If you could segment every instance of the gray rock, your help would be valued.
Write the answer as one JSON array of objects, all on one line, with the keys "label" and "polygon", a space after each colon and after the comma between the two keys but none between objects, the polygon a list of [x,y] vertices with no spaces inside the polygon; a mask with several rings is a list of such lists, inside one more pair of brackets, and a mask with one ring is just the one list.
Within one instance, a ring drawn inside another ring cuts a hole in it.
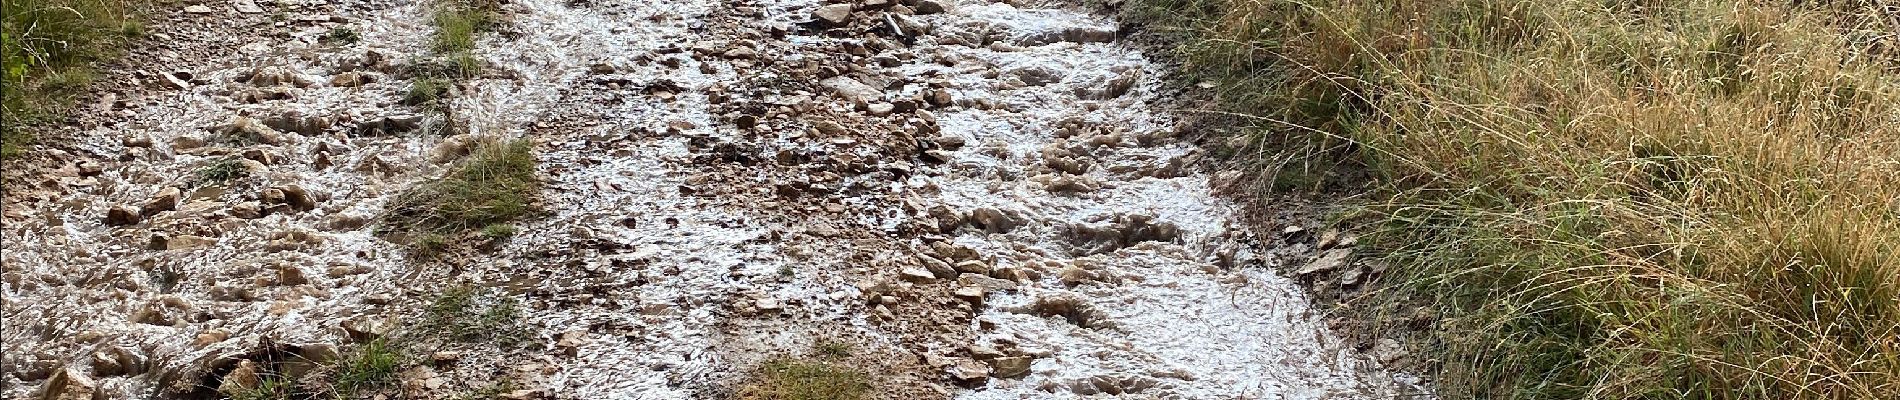
[{"label": "gray rock", "polygon": [[1331,271],[1347,266],[1351,262],[1352,253],[1350,249],[1332,249],[1324,252],[1314,258],[1295,271],[1295,274],[1301,276]]}]

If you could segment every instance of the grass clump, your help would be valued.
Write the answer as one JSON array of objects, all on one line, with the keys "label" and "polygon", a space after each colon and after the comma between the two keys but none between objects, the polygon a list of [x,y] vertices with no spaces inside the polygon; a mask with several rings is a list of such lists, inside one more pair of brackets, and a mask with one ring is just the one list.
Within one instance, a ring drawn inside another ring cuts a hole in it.
[{"label": "grass clump", "polygon": [[512,297],[490,293],[466,285],[447,289],[435,298],[427,310],[425,326],[457,341],[470,342],[490,341],[507,342],[514,340],[521,329],[520,324],[521,312],[517,303]]},{"label": "grass clump", "polygon": [[[1179,53],[1192,79],[1213,82],[1215,102],[1253,125],[1227,153],[1259,168],[1259,189],[1351,189],[1370,198],[1345,216],[1372,229],[1369,242],[1390,254],[1377,302],[1401,298],[1427,302],[1439,316],[1433,349],[1440,395],[1449,398],[1900,399],[1900,64],[1885,2],[1457,0],[1431,2],[1147,0],[1125,11],[1156,30],[1185,34]],[[1354,177],[1372,177],[1367,185],[1341,185]]]},{"label": "grass clump", "polygon": [[361,40],[360,34],[354,29],[347,27],[340,26],[331,29],[324,35],[323,40],[330,43],[351,44],[355,44]]},{"label": "grass clump", "polygon": [[868,399],[872,388],[868,375],[862,372],[825,363],[783,359],[768,360],[756,373],[755,382],[741,389],[737,398],[745,400],[855,400]]},{"label": "grass clump", "polygon": [[95,73],[91,65],[116,54],[132,39],[142,35],[144,28],[133,10],[138,3],[124,0],[11,0],[0,3],[0,156],[14,156],[32,139],[32,133],[21,129],[37,122],[59,117],[70,107],[69,103],[90,83]]},{"label": "grass clump", "polygon": [[279,376],[272,375],[259,377],[256,386],[225,394],[229,400],[287,400],[292,398],[296,388],[293,383]]},{"label": "grass clump", "polygon": [[249,175],[249,170],[245,167],[240,158],[228,157],[213,162],[202,167],[195,171],[190,183],[194,187],[221,185],[237,179],[243,178]]},{"label": "grass clump", "polygon": [[366,342],[342,359],[336,366],[333,389],[339,398],[353,398],[361,391],[382,387],[394,382],[398,370],[405,358],[401,351],[383,338],[377,338]]},{"label": "grass clump", "polygon": [[541,185],[534,175],[536,163],[532,151],[533,144],[526,139],[503,142],[491,140],[477,144],[471,152],[453,166],[447,175],[439,179],[421,184],[398,196],[384,220],[389,231],[419,235],[424,234],[454,235],[512,221],[536,210],[533,204]]}]

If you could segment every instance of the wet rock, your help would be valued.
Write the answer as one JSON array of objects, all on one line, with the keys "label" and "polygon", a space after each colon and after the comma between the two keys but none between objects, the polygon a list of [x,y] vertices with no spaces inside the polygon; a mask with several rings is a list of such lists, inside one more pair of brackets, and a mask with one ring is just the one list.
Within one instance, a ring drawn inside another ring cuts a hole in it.
[{"label": "wet rock", "polygon": [[1352,253],[1350,249],[1333,249],[1323,252],[1314,258],[1295,271],[1296,275],[1302,276],[1331,271],[1339,269],[1348,265],[1351,261]]},{"label": "wet rock", "polygon": [[181,196],[181,190],[176,187],[166,187],[157,193],[140,208],[139,213],[142,216],[148,217],[156,214],[162,212],[175,210]]},{"label": "wet rock", "polygon": [[933,106],[942,107],[949,106],[954,104],[954,97],[950,94],[948,90],[942,89],[938,89],[930,92],[925,97],[925,101]]},{"label": "wet rock", "polygon": [[949,0],[917,0],[913,6],[915,13],[919,15],[926,15],[942,13],[946,12],[951,9]]},{"label": "wet rock", "polygon": [[987,293],[984,288],[977,286],[964,286],[956,289],[952,294],[959,299],[978,305],[982,304],[985,298]]},{"label": "wet rock", "polygon": [[203,147],[207,145],[207,141],[202,138],[187,135],[175,136],[171,141],[171,147],[175,150],[188,150]]},{"label": "wet rock", "polygon": [[373,136],[399,134],[413,131],[422,127],[423,117],[419,115],[392,115],[364,122],[351,129],[351,135],[362,136]]},{"label": "wet rock", "polygon": [[1071,194],[1093,192],[1099,189],[1100,184],[1087,176],[1065,175],[1058,176],[1054,175],[1038,175],[1031,180],[1042,184],[1044,189],[1053,193],[1066,193]]},{"label": "wet rock", "polygon": [[261,378],[264,371],[253,361],[248,359],[239,361],[237,367],[224,375],[220,380],[217,391],[233,398],[237,398],[255,389],[262,384]]},{"label": "wet rock", "polygon": [[838,76],[820,81],[820,85],[830,90],[841,97],[853,102],[857,108],[866,108],[872,103],[882,101],[883,94],[880,90],[850,77]]},{"label": "wet rock", "polygon": [[330,86],[341,87],[359,87],[376,81],[375,77],[366,73],[360,72],[353,71],[346,72],[333,76],[329,82]]},{"label": "wet rock", "polygon": [[1019,225],[1019,221],[1000,210],[992,208],[980,208],[972,211],[970,219],[978,228],[990,233],[1006,233],[1013,229]]},{"label": "wet rock", "polygon": [[91,160],[81,160],[74,165],[78,176],[85,177],[94,177],[103,174],[103,165],[97,161]]},{"label": "wet rock", "polygon": [[230,122],[208,128],[211,133],[218,135],[227,141],[237,144],[250,144],[255,143],[273,145],[282,144],[283,136],[276,130],[253,118],[242,116],[237,116]]},{"label": "wet rock", "polygon": [[1381,338],[1376,342],[1370,353],[1383,364],[1389,365],[1404,359],[1409,354],[1404,345],[1396,340],[1389,338]]},{"label": "wet rock", "polygon": [[105,396],[98,388],[93,379],[70,368],[60,368],[41,386],[39,400],[100,400]]},{"label": "wet rock", "polygon": [[283,132],[292,132],[308,136],[323,133],[332,127],[335,123],[329,118],[303,115],[301,111],[291,110],[275,116],[268,117],[263,120],[264,125]]},{"label": "wet rock", "polygon": [[1137,214],[1116,214],[1108,224],[1090,223],[1079,223],[1070,226],[1068,231],[1071,241],[1082,251],[1090,254],[1108,252],[1127,247],[1143,242],[1172,242],[1180,236],[1180,229],[1173,224],[1166,222],[1156,222],[1152,216]]},{"label": "wet rock", "polygon": [[264,12],[263,8],[259,6],[252,0],[236,0],[232,2],[233,9],[241,13],[251,14],[255,14]]},{"label": "wet rock", "polygon": [[921,255],[917,257],[924,268],[935,278],[949,278],[957,276],[957,272],[953,265],[943,260],[933,257]]},{"label": "wet rock", "polygon": [[929,162],[940,164],[947,163],[955,159],[954,153],[943,150],[928,150],[922,153],[922,159]]},{"label": "wet rock", "polygon": [[293,356],[283,361],[279,364],[280,373],[293,379],[302,377],[327,365],[333,364],[340,359],[340,352],[336,345],[325,343],[318,343],[295,346],[291,352]]},{"label": "wet rock", "polygon": [[199,334],[195,338],[192,344],[193,347],[200,348],[225,341],[230,337],[230,332],[221,328],[215,328]]},{"label": "wet rock", "polygon": [[176,235],[165,240],[164,246],[166,250],[183,250],[210,246],[216,243],[215,239],[192,235]]},{"label": "wet rock", "polygon": [[966,260],[955,263],[954,267],[957,272],[979,274],[988,274],[991,269],[989,264],[978,260]]},{"label": "wet rock", "polygon": [[255,68],[239,77],[241,81],[257,86],[273,86],[286,85],[301,88],[309,87],[314,82],[310,78],[298,73],[290,68],[282,66],[265,66]]},{"label": "wet rock", "polygon": [[153,146],[153,140],[149,135],[141,134],[132,134],[121,139],[121,144],[126,147],[148,148]]},{"label": "wet rock", "polygon": [[815,20],[830,26],[842,26],[848,23],[851,17],[852,5],[848,4],[832,4],[819,7],[813,11],[812,15]]},{"label": "wet rock", "polygon": [[308,211],[316,208],[316,201],[308,191],[298,185],[291,184],[274,188],[281,196],[281,203],[291,206],[292,209],[299,211]]},{"label": "wet rock", "polygon": [[949,367],[947,372],[952,380],[963,387],[980,387],[988,381],[991,371],[989,365],[977,360],[965,358],[959,358]]},{"label": "wet rock", "polygon": [[899,270],[899,277],[907,281],[922,283],[932,281],[936,279],[936,275],[927,269],[920,267],[906,267]]},{"label": "wet rock", "polygon": [[1033,357],[1025,356],[1016,356],[1012,357],[1000,357],[987,360],[992,370],[991,375],[997,378],[1013,378],[1020,377],[1028,373],[1034,359]]},{"label": "wet rock", "polygon": [[233,217],[245,219],[254,219],[264,217],[262,203],[255,201],[247,201],[235,204],[225,211],[226,214]]},{"label": "wet rock", "polygon": [[976,274],[967,273],[958,275],[958,281],[960,285],[980,287],[987,291],[994,291],[1015,290],[1018,286],[1014,281]]},{"label": "wet rock", "polygon": [[131,206],[121,205],[109,208],[104,222],[109,226],[120,226],[133,225],[141,222],[142,218],[139,209]]},{"label": "wet rock", "polygon": [[146,358],[122,347],[114,345],[104,345],[92,353],[91,360],[94,374],[100,377],[105,377],[123,375],[133,375],[143,372],[146,362]]}]

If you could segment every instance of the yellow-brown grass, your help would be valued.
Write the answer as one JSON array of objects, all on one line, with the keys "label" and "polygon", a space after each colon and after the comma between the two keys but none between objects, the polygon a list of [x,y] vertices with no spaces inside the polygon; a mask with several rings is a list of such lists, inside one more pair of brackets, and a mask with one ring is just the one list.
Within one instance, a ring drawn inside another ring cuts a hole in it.
[{"label": "yellow-brown grass", "polygon": [[1262,188],[1339,188],[1355,175],[1374,178],[1359,189],[1371,200],[1353,208],[1348,220],[1366,223],[1394,271],[1378,282],[1384,293],[1431,304],[1441,312],[1435,349],[1441,394],[1453,398],[1900,399],[1900,57],[1900,1],[1872,0],[1809,4],[1727,0],[1483,0],[1395,1],[1148,0],[1128,10],[1153,30],[1185,33],[1180,55],[1192,79],[1220,82],[1217,103],[1258,123],[1238,156],[1260,161]]}]

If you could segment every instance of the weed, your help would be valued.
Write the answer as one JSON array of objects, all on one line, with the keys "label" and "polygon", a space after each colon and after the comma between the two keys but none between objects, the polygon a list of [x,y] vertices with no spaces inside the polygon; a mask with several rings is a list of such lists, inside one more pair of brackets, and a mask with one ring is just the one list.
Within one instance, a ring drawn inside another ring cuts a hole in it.
[{"label": "weed", "polygon": [[833,340],[821,340],[814,346],[820,356],[831,359],[842,359],[850,356],[854,349],[851,343]]},{"label": "weed", "polygon": [[394,381],[397,371],[405,359],[401,351],[383,338],[377,338],[364,343],[346,356],[339,362],[334,378],[334,389],[339,398],[354,398],[360,391],[382,387]]},{"label": "weed", "polygon": [[434,105],[439,101],[449,96],[452,84],[449,80],[438,78],[422,78],[414,81],[410,89],[403,98],[402,104],[413,106],[425,106]]},{"label": "weed", "polygon": [[[1892,35],[1866,36],[1890,26],[1873,2],[1622,1],[1460,0],[1426,2],[1145,0],[1127,11],[1154,31],[1187,34],[1179,51],[1188,78],[1213,82],[1214,101],[1252,126],[1225,155],[1259,170],[1257,188],[1351,190],[1374,199],[1351,208],[1344,218],[1372,229],[1368,242],[1385,251],[1390,269],[1371,301],[1422,301],[1440,315],[1432,341],[1440,398],[1672,398],[1797,399],[1900,398],[1900,203],[1900,62],[1891,51]],[[1347,185],[1353,176],[1369,177],[1370,186]]]},{"label": "weed", "polygon": [[459,286],[446,289],[434,299],[428,309],[424,326],[455,340],[465,342],[494,341],[504,345],[512,344],[520,330],[520,312],[517,302],[511,297],[491,293],[467,286]]},{"label": "weed", "polygon": [[504,142],[491,140],[479,144],[442,178],[422,184],[398,196],[385,219],[386,226],[396,232],[450,234],[465,232],[511,221],[534,211],[533,202],[541,185],[535,177],[535,162],[532,152],[532,143],[526,140]]},{"label": "weed", "polygon": [[519,385],[512,381],[504,380],[504,381],[493,383],[456,395],[453,399],[460,400],[476,400],[499,399],[503,395],[519,389]]},{"label": "weed", "polygon": [[197,170],[190,182],[190,186],[195,187],[221,185],[248,176],[249,172],[240,159],[235,157],[228,157],[213,162]]},{"label": "weed", "polygon": [[757,371],[752,383],[741,389],[737,398],[747,400],[856,400],[867,399],[871,389],[869,376],[863,372],[820,362],[811,362],[788,359],[776,359],[767,362]]},{"label": "weed", "polygon": [[251,388],[226,394],[229,400],[290,400],[294,393],[294,384],[283,377],[272,375],[260,376],[256,386]]},{"label": "weed", "polygon": [[516,235],[517,229],[514,225],[506,224],[491,224],[481,229],[481,236],[491,239],[504,239]]},{"label": "weed", "polygon": [[474,48],[476,33],[488,29],[497,22],[497,14],[492,5],[488,5],[484,2],[473,2],[451,1],[437,8],[431,19],[437,29],[432,49],[439,53],[450,53],[467,52]]},{"label": "weed", "polygon": [[324,40],[331,43],[352,44],[359,42],[361,38],[357,31],[348,27],[340,26],[330,30],[324,37]]}]

